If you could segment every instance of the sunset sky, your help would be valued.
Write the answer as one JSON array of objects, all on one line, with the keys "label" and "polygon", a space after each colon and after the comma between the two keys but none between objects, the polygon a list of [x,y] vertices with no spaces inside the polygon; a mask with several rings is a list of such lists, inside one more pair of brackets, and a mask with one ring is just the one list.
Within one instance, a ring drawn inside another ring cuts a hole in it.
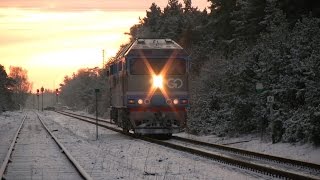
[{"label": "sunset sky", "polygon": [[[123,33],[129,32],[129,28],[133,25],[139,23],[139,17],[144,17],[146,12],[154,1],[161,9],[167,4],[168,0],[141,0],[137,1],[127,0],[0,0],[0,64],[6,68],[7,73],[9,73],[9,66],[18,66],[22,67],[28,71],[29,80],[33,82],[33,91],[42,86],[48,89],[53,89],[58,88],[58,84],[62,82],[65,75],[71,75],[80,68],[85,68],[102,67],[102,50],[105,50],[106,60],[117,52],[120,45],[126,43],[129,37]],[[193,6],[202,9],[208,6],[207,0],[192,0]]]}]

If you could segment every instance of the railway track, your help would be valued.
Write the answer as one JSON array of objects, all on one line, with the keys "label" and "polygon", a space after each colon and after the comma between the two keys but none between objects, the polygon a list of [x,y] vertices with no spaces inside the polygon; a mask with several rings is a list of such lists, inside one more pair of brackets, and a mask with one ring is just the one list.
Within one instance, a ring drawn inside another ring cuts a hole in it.
[{"label": "railway track", "polygon": [[90,180],[92,179],[82,168],[66,149],[49,130],[36,112],[28,115],[24,116],[23,120],[15,134],[4,161],[1,166],[0,173],[0,179],[50,179],[55,176],[59,179],[83,179]]},{"label": "railway track", "polygon": [[[217,144],[213,144],[194,140],[175,136],[173,136],[172,140],[167,141],[163,141],[146,137],[139,137],[142,139],[151,143],[155,143],[175,149],[187,152],[212,159],[220,162],[225,164],[229,164],[240,168],[250,170],[259,173],[279,178],[294,179],[320,179],[320,165],[312,163],[301,161],[285,158],[264,154],[226,146]],[[92,117],[89,117],[68,112],[58,112],[60,113],[89,123],[96,124],[96,119]],[[104,127],[117,132],[123,133],[121,129],[116,127],[113,125],[109,125],[113,123],[106,120],[98,119],[99,123],[99,126]],[[126,135],[135,136],[131,133]]]},{"label": "railway track", "polygon": [[21,130],[22,125],[23,125],[26,118],[26,115],[25,115],[22,120],[22,121],[17,130],[12,140],[12,142],[9,147],[6,155],[4,158],[4,159],[0,168],[0,178],[3,179],[3,176],[9,162],[11,154],[13,150],[15,144],[17,140],[19,134]]}]

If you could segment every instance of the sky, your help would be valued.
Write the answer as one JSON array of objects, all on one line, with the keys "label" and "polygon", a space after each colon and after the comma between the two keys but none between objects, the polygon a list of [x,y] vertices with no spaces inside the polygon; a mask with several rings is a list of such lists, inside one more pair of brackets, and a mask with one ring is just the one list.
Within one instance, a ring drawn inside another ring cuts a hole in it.
[{"label": "sky", "polygon": [[[33,84],[33,92],[37,89],[43,87],[47,89],[56,89],[63,80],[66,75],[70,76],[80,68],[87,68],[102,67],[103,61],[102,52],[104,49],[105,55],[105,60],[115,55],[121,44],[125,44],[129,40],[129,36],[124,34],[135,24],[139,23],[139,17],[143,18],[151,5],[154,2],[163,9],[167,4],[168,0],[140,0],[138,1],[126,0],[21,0],[0,0],[0,64],[4,66],[9,75],[9,66],[18,66],[27,70],[29,79]],[[209,5],[207,0],[192,0],[193,6],[203,9]]]}]

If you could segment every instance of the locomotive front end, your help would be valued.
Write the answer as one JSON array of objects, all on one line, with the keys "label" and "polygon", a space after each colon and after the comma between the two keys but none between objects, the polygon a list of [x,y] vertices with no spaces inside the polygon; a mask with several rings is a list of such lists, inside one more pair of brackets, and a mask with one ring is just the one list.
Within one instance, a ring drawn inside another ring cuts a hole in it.
[{"label": "locomotive front end", "polygon": [[188,78],[190,62],[187,54],[182,47],[173,41],[168,39],[137,39],[121,52],[116,59],[110,66],[110,78],[111,117],[116,123],[126,131],[132,130],[137,134],[161,134],[170,135],[182,131],[186,125],[186,108],[189,104],[188,87]]},{"label": "locomotive front end", "polygon": [[135,133],[144,134],[170,134],[179,132],[185,127],[186,119],[186,108],[188,105],[188,89],[187,62],[185,59],[177,58],[157,58],[143,57],[146,59],[132,59],[130,65],[130,70],[129,89],[132,90],[127,92],[127,106],[130,112],[130,120],[134,122],[135,128],[134,127]]}]

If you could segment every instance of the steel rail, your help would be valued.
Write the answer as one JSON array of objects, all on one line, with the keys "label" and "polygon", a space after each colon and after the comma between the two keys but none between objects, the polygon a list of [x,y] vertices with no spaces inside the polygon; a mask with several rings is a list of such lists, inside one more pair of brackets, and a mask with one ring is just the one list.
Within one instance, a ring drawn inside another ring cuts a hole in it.
[{"label": "steel rail", "polygon": [[[94,118],[83,116],[78,117],[78,115],[77,114],[69,113],[68,111],[68,113],[60,111],[54,111],[60,114],[68,116],[82,121],[90,123],[96,125],[96,122],[94,121],[86,120],[89,119],[95,120]],[[108,126],[101,124],[97,124],[100,126],[111,130],[119,133],[125,133],[119,128],[117,128]],[[108,123],[108,121],[103,121],[102,119],[102,122],[104,122]],[[80,117],[88,118],[87,119],[84,119]],[[113,124],[115,123],[110,123]],[[127,133],[126,135],[128,135]]]},{"label": "steel rail", "polygon": [[[292,159],[267,154],[250,151],[238,148],[231,147],[229,146],[212,143],[209,143],[192,139],[185,138],[177,136],[172,136],[172,139],[177,139],[175,140],[183,141],[195,144],[209,147],[223,150],[239,154],[242,154],[247,156],[251,156],[264,159],[266,160],[275,161],[279,163],[283,163],[283,164],[287,163],[294,166],[299,166],[308,168],[320,171],[320,164],[319,164]],[[74,113],[66,112],[64,113],[66,113],[91,119],[96,119],[91,117],[90,117],[83,115],[78,115]],[[106,122],[111,124],[115,124],[114,123],[100,119],[97,119],[102,122]]]},{"label": "steel rail", "polygon": [[[76,115],[77,116],[86,118],[94,120],[96,120],[96,118],[94,117],[87,116],[74,113],[73,113],[66,111],[54,111],[60,113],[64,113],[72,115]],[[116,124],[110,121],[108,121],[104,119],[98,118],[98,121],[104,122],[110,124]]]},{"label": "steel rail", "polygon": [[9,149],[0,169],[0,177],[1,179],[5,178],[3,176],[8,164],[8,163],[10,160],[11,155],[14,149],[15,144],[17,140],[18,136],[19,135],[23,125],[27,116],[25,115],[23,118],[23,119],[13,139]]},{"label": "steel rail", "polygon": [[320,178],[315,177],[313,176],[309,176],[291,172],[277,169],[267,166],[260,165],[255,163],[243,161],[238,159],[234,159],[226,156],[210,153],[196,149],[179,145],[172,143],[144,137],[140,138],[149,142],[158,144],[172,148],[178,150],[205,157],[225,163],[234,165],[238,167],[242,167],[248,170],[249,170],[263,174],[277,177],[281,178],[282,177],[290,179],[313,180],[319,180]]},{"label": "steel rail", "polygon": [[67,157],[76,169],[84,179],[88,180],[92,180],[92,178],[90,176],[73,157],[69,151],[67,151],[67,150],[58,140],[51,132],[47,126],[44,123],[41,119],[38,113],[36,113],[37,116],[43,126],[50,135],[54,140],[58,146],[62,149],[63,152]]},{"label": "steel rail", "polygon": [[205,142],[191,139],[181,137],[177,136],[172,136],[172,138],[177,140],[191,143],[204,146],[210,147],[227,151],[239,154],[242,154],[247,156],[251,156],[264,159],[266,160],[275,161],[279,163],[286,163],[290,164],[294,166],[298,166],[310,168],[315,170],[320,171],[320,165],[318,164],[292,159],[277,156],[261,153],[255,152],[237,148],[232,147],[228,146],[210,143]]},{"label": "steel rail", "polygon": [[[187,152],[219,161],[219,162],[223,162],[227,164],[230,164],[263,174],[264,174],[281,178],[282,177],[289,179],[301,179],[320,180],[320,177],[309,176],[287,171],[277,169],[267,166],[260,165],[255,163],[243,161],[238,159],[234,159],[226,156],[209,153],[207,152],[192,148],[183,146],[168,142],[159,140],[146,137],[138,137],[141,139],[149,142],[154,143],[182,151]],[[71,117],[87,122],[92,124],[96,124],[97,123],[89,120],[87,120],[82,118],[73,113],[58,112],[58,113]],[[106,125],[98,124],[100,126],[132,137],[136,137],[132,134],[128,134],[123,132],[122,130],[107,126]],[[208,145],[209,143],[206,144],[205,142],[198,141],[199,145]],[[243,153],[247,151],[241,149]],[[228,148],[225,149],[230,149],[226,146],[223,146]],[[87,118],[89,118],[85,116],[81,116]],[[217,144],[213,144],[214,147]],[[195,140],[189,140],[192,141],[197,141]],[[271,157],[273,156],[269,155],[267,155]],[[234,148],[232,149],[236,149],[238,148]],[[296,161],[298,160],[293,160]]]}]

